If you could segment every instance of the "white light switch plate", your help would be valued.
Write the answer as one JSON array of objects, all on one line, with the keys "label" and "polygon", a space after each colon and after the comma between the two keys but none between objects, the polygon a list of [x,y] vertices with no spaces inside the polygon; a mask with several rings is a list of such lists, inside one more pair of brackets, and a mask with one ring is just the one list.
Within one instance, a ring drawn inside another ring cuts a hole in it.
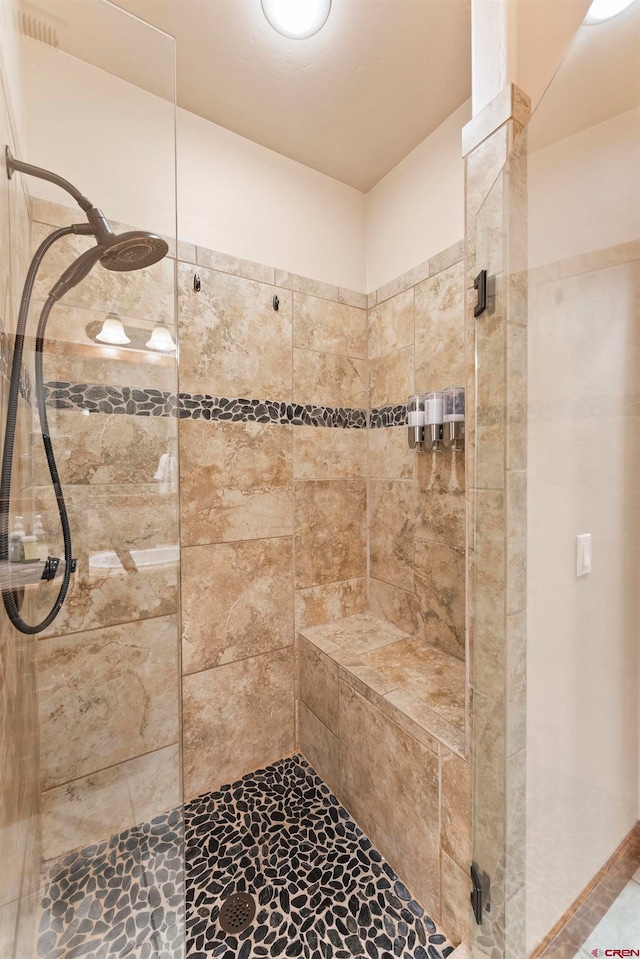
[{"label": "white light switch plate", "polygon": [[592,551],[591,534],[582,534],[577,536],[577,576],[582,576],[591,572],[592,568]]}]

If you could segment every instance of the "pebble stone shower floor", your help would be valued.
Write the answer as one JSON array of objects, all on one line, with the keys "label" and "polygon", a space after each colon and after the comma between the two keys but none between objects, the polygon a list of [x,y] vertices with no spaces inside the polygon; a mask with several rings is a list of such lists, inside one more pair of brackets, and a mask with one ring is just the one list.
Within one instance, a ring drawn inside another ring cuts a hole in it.
[{"label": "pebble stone shower floor", "polygon": [[[184,814],[179,809],[58,861],[47,868],[38,938],[38,959],[106,959],[113,956],[134,959],[179,959],[185,921],[187,959],[250,959],[300,956],[311,959],[445,959],[454,949],[303,757],[295,756],[243,777],[240,781],[185,804]],[[248,891],[256,900],[256,915],[248,928],[236,936],[223,932],[218,918],[221,905],[229,895]],[[183,848],[186,862],[186,890],[182,883]]]}]

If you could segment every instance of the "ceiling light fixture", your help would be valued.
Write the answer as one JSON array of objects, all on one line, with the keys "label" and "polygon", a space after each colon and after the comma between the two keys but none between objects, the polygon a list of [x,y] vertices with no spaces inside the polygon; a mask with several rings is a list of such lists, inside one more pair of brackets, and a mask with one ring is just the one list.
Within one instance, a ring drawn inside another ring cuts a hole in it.
[{"label": "ceiling light fixture", "polygon": [[152,350],[163,353],[176,353],[176,345],[171,336],[170,330],[165,323],[161,322],[155,325],[151,335],[145,346]]},{"label": "ceiling light fixture", "polygon": [[585,19],[585,24],[597,24],[612,18],[619,14],[633,3],[635,0],[593,0]]},{"label": "ceiling light fixture", "polygon": [[331,7],[331,0],[261,0],[262,8],[266,18],[272,27],[283,36],[294,39],[303,39],[313,36],[323,27],[329,15]]},{"label": "ceiling light fixture", "polygon": [[113,345],[125,345],[131,342],[130,338],[127,336],[118,314],[112,312],[105,318],[100,332],[96,334],[96,340]]}]

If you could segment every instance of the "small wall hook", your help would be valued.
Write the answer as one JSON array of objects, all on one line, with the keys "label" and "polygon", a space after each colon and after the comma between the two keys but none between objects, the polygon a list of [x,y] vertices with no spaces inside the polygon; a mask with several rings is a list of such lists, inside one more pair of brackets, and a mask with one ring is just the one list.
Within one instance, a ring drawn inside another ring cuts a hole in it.
[{"label": "small wall hook", "polygon": [[193,288],[195,292],[201,292],[201,280],[199,274],[195,273],[193,281]]},{"label": "small wall hook", "polygon": [[277,295],[274,295],[273,300],[273,309],[276,311],[280,310],[279,309],[279,299]]}]

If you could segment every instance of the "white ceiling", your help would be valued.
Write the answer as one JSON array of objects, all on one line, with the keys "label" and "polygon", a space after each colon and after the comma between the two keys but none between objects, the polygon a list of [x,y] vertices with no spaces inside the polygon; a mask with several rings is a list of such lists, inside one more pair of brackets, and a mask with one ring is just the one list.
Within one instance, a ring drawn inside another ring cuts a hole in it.
[{"label": "white ceiling", "polygon": [[[471,95],[470,0],[334,0],[328,22],[319,34],[307,40],[288,40],[276,33],[263,16],[259,0],[117,0],[120,6],[177,38],[177,102],[183,108],[365,192],[374,185]],[[44,0],[38,12],[54,24],[61,48],[146,88],[166,96],[169,74],[162,38],[123,20],[122,14],[92,0]]]},{"label": "white ceiling", "polygon": [[537,150],[634,108],[640,106],[640,1],[636,0],[626,11],[610,20],[592,25],[581,25],[553,80],[533,116],[528,129],[528,145],[530,150]]}]

